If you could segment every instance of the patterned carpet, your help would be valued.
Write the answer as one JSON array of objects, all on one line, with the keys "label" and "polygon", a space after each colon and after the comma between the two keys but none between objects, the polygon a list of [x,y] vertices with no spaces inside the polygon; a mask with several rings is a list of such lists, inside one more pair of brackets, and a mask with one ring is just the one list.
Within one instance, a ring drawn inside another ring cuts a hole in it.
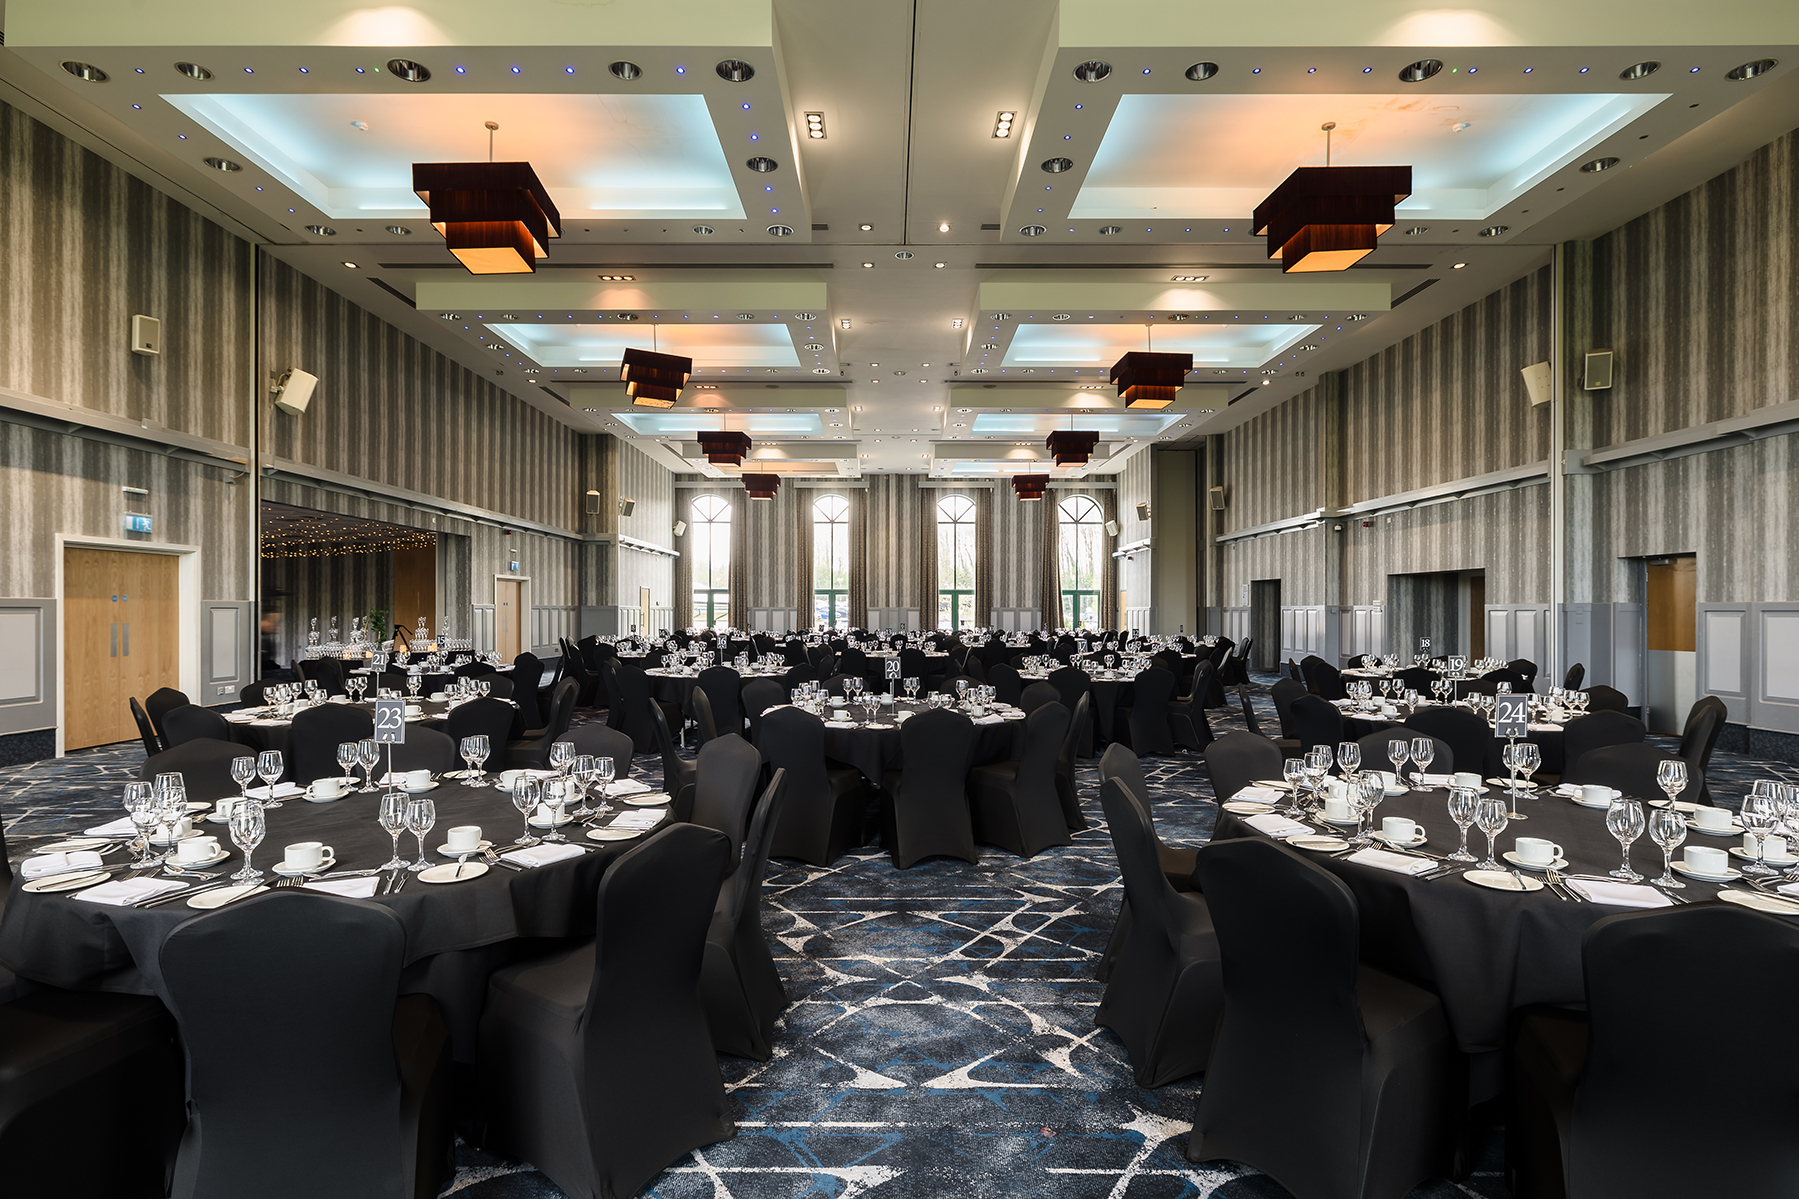
[{"label": "patterned carpet", "polygon": [[[1116,865],[1099,809],[1095,769],[1084,763],[1079,782],[1091,830],[1027,862],[989,848],[979,866],[934,859],[902,873],[871,848],[827,870],[772,863],[765,894],[766,928],[791,999],[772,1062],[719,1058],[741,1127],[737,1138],[696,1152],[664,1172],[644,1194],[662,1199],[800,1199],[804,1197],[1060,1196],[1118,1199],[1273,1199],[1288,1193],[1263,1175],[1222,1163],[1196,1169],[1182,1156],[1199,1085],[1195,1077],[1152,1091],[1135,1086],[1121,1043],[1092,1022],[1103,988],[1091,977],[1121,896]],[[0,771],[0,813],[11,836],[67,828],[72,814],[116,809],[120,783],[142,763],[141,748],[118,746]],[[1160,833],[1173,845],[1207,840],[1217,811],[1199,757],[1182,755],[1146,762]],[[498,1160],[464,1145],[451,1193],[469,1199],[550,1199],[563,1193],[528,1165]],[[1493,1134],[1470,1179],[1421,1185],[1416,1199],[1505,1196],[1498,1136]],[[1729,805],[1771,764],[1719,753],[1709,775],[1715,797]],[[640,778],[660,779],[660,761],[644,755],[633,766]],[[1241,726],[1240,714],[1213,714],[1217,733]],[[1275,719],[1264,689],[1256,688],[1266,726]]]}]

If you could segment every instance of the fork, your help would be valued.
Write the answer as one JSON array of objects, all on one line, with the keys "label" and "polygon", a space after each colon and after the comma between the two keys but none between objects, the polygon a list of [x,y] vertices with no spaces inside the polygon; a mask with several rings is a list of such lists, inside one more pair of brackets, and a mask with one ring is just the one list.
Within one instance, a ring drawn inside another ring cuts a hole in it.
[{"label": "fork", "polygon": [[483,852],[483,858],[491,866],[498,866],[507,868],[515,872],[522,872],[525,868],[517,863],[505,860],[491,847]]}]

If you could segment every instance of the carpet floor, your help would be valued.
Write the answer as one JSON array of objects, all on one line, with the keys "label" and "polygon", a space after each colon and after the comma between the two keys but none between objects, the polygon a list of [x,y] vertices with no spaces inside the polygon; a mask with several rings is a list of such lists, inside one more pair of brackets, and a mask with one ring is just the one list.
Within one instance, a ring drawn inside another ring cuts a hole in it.
[{"label": "carpet floor", "polygon": [[[1070,1199],[1276,1199],[1289,1193],[1264,1175],[1226,1162],[1194,1167],[1183,1154],[1199,1087],[1197,1076],[1150,1091],[1136,1086],[1121,1042],[1092,1022],[1104,988],[1092,978],[1122,896],[1117,867],[1099,807],[1095,764],[1082,763],[1078,781],[1090,829],[1026,862],[989,847],[979,865],[936,859],[900,872],[872,845],[827,869],[772,862],[765,884],[765,927],[790,998],[770,1063],[719,1057],[739,1123],[738,1137],[694,1152],[665,1171],[643,1194],[661,1199],[786,1199],[876,1197],[1066,1196]],[[0,771],[0,816],[11,835],[66,829],[81,816],[115,811],[122,783],[142,765],[142,749],[130,743]],[[1145,761],[1159,833],[1172,845],[1200,845],[1210,837],[1217,809],[1200,756],[1181,754]],[[550,1199],[563,1193],[532,1167],[461,1146],[458,1175],[445,1193],[469,1199]],[[1503,1150],[1497,1133],[1488,1136],[1469,1179],[1424,1184],[1414,1199],[1509,1195],[1499,1175]],[[1733,806],[1752,778],[1780,773],[1776,764],[1719,753],[1708,776],[1718,802]],[[639,778],[660,780],[660,759],[645,755],[632,765]],[[1235,709],[1210,714],[1218,734],[1243,725]],[[1265,728],[1276,724],[1265,686],[1252,688]]]}]

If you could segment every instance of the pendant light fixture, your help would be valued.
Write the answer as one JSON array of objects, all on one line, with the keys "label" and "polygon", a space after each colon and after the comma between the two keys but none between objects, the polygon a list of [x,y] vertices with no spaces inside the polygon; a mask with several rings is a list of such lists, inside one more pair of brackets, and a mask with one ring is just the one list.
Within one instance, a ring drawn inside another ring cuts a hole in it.
[{"label": "pendant light fixture", "polygon": [[752,442],[748,434],[738,431],[727,431],[699,431],[697,437],[701,450],[705,453],[710,464],[741,466],[744,458],[749,454]]},{"label": "pendant light fixture", "polygon": [[1126,353],[1111,368],[1110,379],[1128,409],[1157,410],[1168,407],[1174,400],[1192,366],[1192,355],[1188,353],[1153,353],[1153,324],[1145,328],[1147,351]]},{"label": "pendant light fixture", "polygon": [[1022,502],[1042,501],[1049,483],[1049,476],[1045,474],[1031,474],[1029,475],[1014,475],[1011,480],[1018,500]]},{"label": "pendant light fixture", "polygon": [[1094,431],[1078,431],[1071,429],[1051,431],[1045,444],[1053,457],[1057,466],[1084,465],[1088,462],[1098,443],[1098,433]]},{"label": "pendant light fixture", "polygon": [[746,473],[740,476],[750,500],[773,501],[780,486],[780,477],[774,474]]},{"label": "pendant light fixture", "polygon": [[621,357],[620,378],[625,384],[634,406],[664,409],[673,407],[692,372],[692,358],[660,354],[657,327],[653,322],[652,329],[654,350],[649,351],[633,348],[625,349]]},{"label": "pendant light fixture", "polygon": [[1326,167],[1299,167],[1253,211],[1253,232],[1267,238],[1268,258],[1281,260],[1283,273],[1331,272],[1347,269],[1378,247],[1378,238],[1395,224],[1395,205],[1409,197],[1413,188],[1411,166],[1331,167],[1330,137],[1336,122],[1327,122],[1320,127],[1326,136]]},{"label": "pendant light fixture", "polygon": [[493,135],[499,125],[489,120],[490,160],[486,163],[413,163],[413,189],[429,209],[429,220],[446,241],[447,246],[471,274],[535,273],[535,260],[546,257],[548,240],[561,236],[559,212],[528,162],[493,162]]}]

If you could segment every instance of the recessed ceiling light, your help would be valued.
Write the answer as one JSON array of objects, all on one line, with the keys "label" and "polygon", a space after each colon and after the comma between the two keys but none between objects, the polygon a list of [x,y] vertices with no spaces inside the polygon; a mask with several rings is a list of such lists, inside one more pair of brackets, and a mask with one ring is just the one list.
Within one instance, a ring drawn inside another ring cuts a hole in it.
[{"label": "recessed ceiling light", "polygon": [[72,60],[63,60],[60,65],[66,72],[79,79],[90,82],[103,83],[109,79],[109,75],[99,67],[91,64]]},{"label": "recessed ceiling light", "polygon": [[358,263],[346,260],[342,262],[343,266],[350,269],[359,269]]},{"label": "recessed ceiling light", "polygon": [[1016,114],[1012,111],[1002,110],[996,116],[994,131],[992,136],[996,138],[1010,138]]},{"label": "recessed ceiling light", "polygon": [[1645,78],[1655,73],[1662,66],[1659,61],[1649,60],[1633,64],[1620,72],[1619,76],[1621,80],[1632,81]]},{"label": "recessed ceiling light", "polygon": [[1041,225],[1028,225],[1020,228],[1019,231],[1020,235],[1028,237],[1035,237],[1043,235],[1046,231],[1045,227]]},{"label": "recessed ceiling light", "polygon": [[619,320],[629,322],[637,321],[639,317],[637,313],[621,312],[615,315]]},{"label": "recessed ceiling light", "polygon": [[752,171],[758,173],[771,173],[778,169],[779,164],[776,160],[763,156],[757,156],[746,160],[746,166]]},{"label": "recessed ceiling light", "polygon": [[608,69],[613,76],[621,80],[630,81],[638,79],[642,74],[642,68],[636,63],[626,60],[618,60],[609,64]]},{"label": "recessed ceiling light", "polygon": [[1053,157],[1041,163],[1040,168],[1047,173],[1058,174],[1072,170],[1074,165],[1071,159],[1064,157]]},{"label": "recessed ceiling light", "polygon": [[1509,226],[1501,225],[1494,225],[1483,229],[1479,232],[1479,236],[1486,237],[1495,237],[1503,234],[1509,231]]},{"label": "recessed ceiling light", "polygon": [[840,328],[847,330],[852,327],[851,320],[847,318],[840,318]]},{"label": "recessed ceiling light", "polygon": [[864,262],[861,264],[864,269],[871,269],[875,265],[871,262]]},{"label": "recessed ceiling light", "polygon": [[1200,275],[1183,275],[1172,277],[1171,281],[1180,282],[1202,282],[1207,280],[1210,276]]},{"label": "recessed ceiling light", "polygon": [[801,347],[810,352],[820,352],[825,348],[822,343],[812,342],[806,343]]},{"label": "recessed ceiling light", "polygon": [[772,225],[767,228],[767,233],[772,236],[779,237],[791,236],[794,232],[792,227],[785,225]]},{"label": "recessed ceiling light", "polygon": [[721,60],[716,66],[715,70],[719,77],[730,82],[739,83],[748,81],[754,77],[755,71],[751,65],[745,61],[734,59]]},{"label": "recessed ceiling light", "polygon": [[863,223],[859,225],[859,229],[864,232],[872,231],[874,225],[867,223]]},{"label": "recessed ceiling light", "polygon": [[952,329],[960,329],[964,327],[964,321],[960,318],[954,318],[951,323],[952,325]]},{"label": "recessed ceiling light", "polygon": [[431,72],[423,65],[411,60],[396,58],[387,62],[387,68],[391,74],[407,82],[420,83],[428,81],[431,77]]},{"label": "recessed ceiling light", "polygon": [[1185,72],[1185,78],[1195,82],[1208,80],[1218,74],[1219,66],[1214,62],[1203,61],[1192,64]]},{"label": "recessed ceiling light", "polygon": [[336,236],[337,232],[334,228],[322,225],[307,225],[306,231],[318,236]]},{"label": "recessed ceiling light", "polygon": [[1425,81],[1437,75],[1442,69],[1444,64],[1438,59],[1421,59],[1409,64],[1401,69],[1398,75],[1399,81],[1407,83],[1416,83]]},{"label": "recessed ceiling light", "polygon": [[1352,322],[1357,322],[1366,319],[1366,314],[1360,313],[1352,313],[1343,318]]},{"label": "recessed ceiling light", "polygon": [[603,281],[635,281],[635,276],[630,275],[612,274],[603,274],[597,277]]},{"label": "recessed ceiling light", "polygon": [[1461,269],[1465,268],[1467,264],[1464,262],[1453,263],[1453,269]]},{"label": "recessed ceiling light", "polygon": [[1108,236],[1118,234],[1122,232],[1121,226],[1112,225],[1102,226],[1098,231],[1101,236]]},{"label": "recessed ceiling light", "polygon": [[1405,235],[1410,236],[1420,235],[1428,232],[1429,226],[1415,226],[1405,230]]},{"label": "recessed ceiling light", "polygon": [[174,69],[188,78],[197,81],[206,81],[213,79],[213,72],[201,65],[189,62],[178,62],[174,64]]},{"label": "recessed ceiling light", "polygon": [[943,233],[947,233],[951,231],[951,226],[949,222],[945,221],[938,224],[938,232]]},{"label": "recessed ceiling light", "polygon": [[1595,173],[1602,172],[1618,165],[1620,159],[1616,157],[1601,157],[1582,164],[1579,170],[1585,173]]},{"label": "recessed ceiling light", "polygon": [[901,260],[909,260],[915,257],[911,251],[899,251],[894,254],[894,258]]},{"label": "recessed ceiling light", "polygon": [[933,264],[935,269],[942,269],[946,267],[946,263],[940,261]]},{"label": "recessed ceiling light", "polygon": [[1778,66],[1778,60],[1767,58],[1745,63],[1727,72],[1727,79],[1734,81],[1744,81],[1754,79],[1771,71]]},{"label": "recessed ceiling light", "polygon": [[713,227],[706,225],[696,225],[692,227],[692,232],[699,235],[706,236],[713,235],[715,231]]},{"label": "recessed ceiling light", "polygon": [[1088,60],[1077,65],[1073,70],[1074,77],[1083,82],[1092,83],[1103,81],[1111,74],[1112,68],[1110,64],[1101,60]]},{"label": "recessed ceiling light", "polygon": [[1192,319],[1189,314],[1179,313],[1169,314],[1166,319],[1171,322],[1183,322]]},{"label": "recessed ceiling light", "polygon": [[242,166],[234,161],[220,157],[208,157],[203,160],[207,166],[219,171],[227,173],[241,171]]},{"label": "recessed ceiling light", "polygon": [[398,236],[407,236],[411,235],[412,231],[409,227],[398,225],[387,225],[385,231]]},{"label": "recessed ceiling light", "polygon": [[826,137],[826,133],[823,114],[819,112],[807,112],[803,114],[807,125],[808,138],[821,140]]},{"label": "recessed ceiling light", "polygon": [[1063,313],[1053,314],[1051,319],[1055,321],[1065,321],[1071,319],[1071,314]]}]

